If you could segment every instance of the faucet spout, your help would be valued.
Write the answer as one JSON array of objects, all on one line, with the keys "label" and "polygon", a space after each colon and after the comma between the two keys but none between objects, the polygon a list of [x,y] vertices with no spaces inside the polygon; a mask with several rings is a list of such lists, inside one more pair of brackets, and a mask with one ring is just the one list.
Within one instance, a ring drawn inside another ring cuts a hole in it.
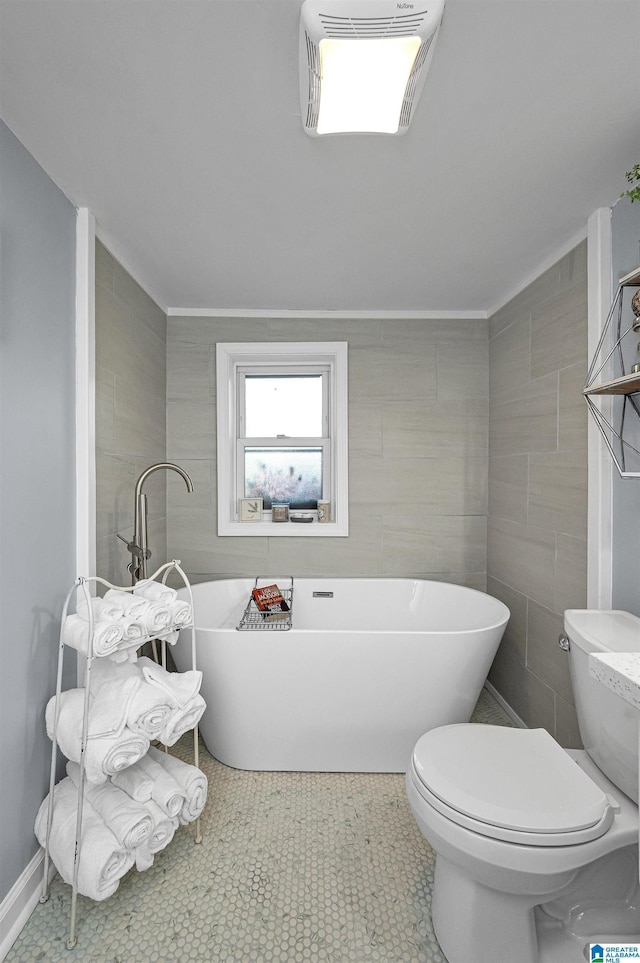
[{"label": "faucet spout", "polygon": [[177,464],[166,462],[153,464],[142,472],[136,482],[134,504],[134,531],[133,540],[128,547],[132,555],[132,560],[129,567],[132,577],[132,584],[147,577],[147,570],[146,563],[151,554],[148,547],[147,526],[147,495],[142,491],[145,480],[154,472],[160,470],[169,470],[177,472],[185,482],[188,492],[192,493],[194,489],[192,481],[188,473]]}]

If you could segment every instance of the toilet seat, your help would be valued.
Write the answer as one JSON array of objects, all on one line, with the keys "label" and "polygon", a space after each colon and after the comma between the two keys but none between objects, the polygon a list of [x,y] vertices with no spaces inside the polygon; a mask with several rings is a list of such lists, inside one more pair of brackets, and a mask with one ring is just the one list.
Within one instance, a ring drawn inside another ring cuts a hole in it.
[{"label": "toilet seat", "polygon": [[528,730],[477,724],[458,724],[430,730],[418,740],[412,756],[411,777],[416,789],[427,803],[452,821],[474,832],[497,839],[531,846],[565,846],[583,843],[603,836],[613,823],[614,809],[609,798],[544,729]]}]

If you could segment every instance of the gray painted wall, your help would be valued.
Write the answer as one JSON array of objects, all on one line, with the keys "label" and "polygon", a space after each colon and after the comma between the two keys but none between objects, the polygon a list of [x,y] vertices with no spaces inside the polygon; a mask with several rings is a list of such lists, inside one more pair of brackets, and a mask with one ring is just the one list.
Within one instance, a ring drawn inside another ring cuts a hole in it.
[{"label": "gray painted wall", "polygon": [[565,747],[580,745],[566,655],[557,645],[565,608],[586,606],[587,494],[587,408],[582,395],[587,365],[587,262],[586,241],[543,274],[490,319],[490,445],[488,555],[488,589],[509,606],[512,616],[490,674],[490,680],[528,726],[543,726]]},{"label": "gray painted wall", "polygon": [[[613,606],[640,615],[640,511],[640,478],[621,478],[617,470],[612,469],[613,483]],[[623,199],[612,209],[612,252],[614,291],[619,279],[640,266],[640,203]],[[626,323],[631,319],[631,312],[627,309]],[[629,304],[628,293],[625,297],[625,305]]]},{"label": "gray painted wall", "polygon": [[[133,532],[134,491],[137,478],[144,469],[166,458],[166,316],[104,246],[96,241],[96,452],[97,486],[96,497],[97,573],[116,584],[130,585],[130,575],[126,568],[132,558],[116,532],[131,540]],[[144,490],[148,496],[149,542],[152,553],[148,570],[149,575],[166,560],[166,473],[156,471],[145,483]]]},{"label": "gray painted wall", "polygon": [[75,577],[75,209],[6,127],[0,121],[0,310],[1,328],[0,373],[0,721],[0,812],[2,816],[0,839],[0,899],[4,898],[39,848],[33,832],[34,817],[48,787],[50,748],[44,725],[44,706],[54,690],[60,615],[64,599]]},{"label": "gray painted wall", "polygon": [[[488,393],[487,322],[471,320],[421,321],[366,320],[230,320],[201,317],[169,317],[168,328],[167,395],[167,450],[169,459],[180,463],[192,476],[196,493],[189,495],[178,477],[168,479],[168,543],[170,556],[181,558],[187,572],[195,578],[257,574],[411,576],[443,579],[485,589],[487,485]],[[215,346],[217,342],[262,341],[348,341],[349,345],[349,476],[350,534],[348,538],[218,537],[216,511],[216,389]]]}]

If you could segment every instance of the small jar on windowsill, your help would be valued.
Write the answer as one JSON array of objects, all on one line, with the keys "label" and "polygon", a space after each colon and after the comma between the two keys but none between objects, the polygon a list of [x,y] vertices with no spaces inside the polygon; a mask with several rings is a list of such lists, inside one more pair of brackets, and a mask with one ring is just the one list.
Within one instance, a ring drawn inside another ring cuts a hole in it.
[{"label": "small jar on windowsill", "polygon": [[272,522],[289,522],[289,502],[273,502],[271,512],[272,518]]}]

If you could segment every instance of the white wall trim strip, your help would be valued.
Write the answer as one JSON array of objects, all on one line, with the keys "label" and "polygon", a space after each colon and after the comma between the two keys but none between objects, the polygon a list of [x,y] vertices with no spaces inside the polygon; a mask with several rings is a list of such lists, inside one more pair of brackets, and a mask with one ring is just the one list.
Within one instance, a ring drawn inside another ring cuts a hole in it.
[{"label": "white wall trim strip", "polygon": [[[39,849],[13,886],[0,905],[0,961],[3,961],[38,903],[42,890],[44,862],[44,850]],[[55,867],[51,864],[50,871],[50,879],[55,875]]]},{"label": "white wall trim strip", "polygon": [[88,208],[80,208],[77,213],[76,240],[76,571],[77,575],[90,576],[95,574],[96,552],[96,492],[95,439],[95,220]]},{"label": "white wall trim strip", "polygon": [[245,318],[302,319],[329,319],[346,320],[353,319],[376,320],[487,320],[488,314],[484,311],[437,311],[433,310],[423,311],[387,311],[365,310],[293,310],[285,309],[279,310],[267,309],[167,308],[166,312],[168,316],[177,317]]},{"label": "white wall trim strip", "polygon": [[[588,418],[588,488],[587,607],[599,609],[610,609],[612,605],[612,508],[613,464],[599,430],[592,417]],[[603,324],[608,314],[613,294],[611,208],[600,208],[591,215],[588,222],[588,350],[590,363],[601,335]],[[610,417],[611,399],[604,397],[597,399],[605,416]]]}]

